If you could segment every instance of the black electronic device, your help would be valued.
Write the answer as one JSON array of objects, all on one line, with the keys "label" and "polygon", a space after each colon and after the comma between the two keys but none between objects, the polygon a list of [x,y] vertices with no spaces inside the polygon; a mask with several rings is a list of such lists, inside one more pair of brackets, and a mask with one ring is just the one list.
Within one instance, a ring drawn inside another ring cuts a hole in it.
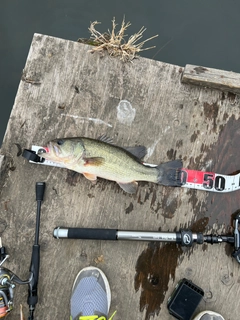
[{"label": "black electronic device", "polygon": [[177,285],[175,289],[172,294],[168,300],[167,306],[170,314],[177,319],[182,320],[191,320],[194,313],[201,300],[204,295],[204,290],[199,287],[189,280],[184,277]]}]

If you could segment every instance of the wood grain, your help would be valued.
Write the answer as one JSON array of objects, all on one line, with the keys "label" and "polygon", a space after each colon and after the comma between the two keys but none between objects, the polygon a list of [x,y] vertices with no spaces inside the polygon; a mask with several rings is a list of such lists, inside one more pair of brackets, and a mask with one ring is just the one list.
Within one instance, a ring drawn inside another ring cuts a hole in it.
[{"label": "wood grain", "polygon": [[222,70],[193,65],[186,65],[182,77],[182,82],[185,83],[217,89],[224,91],[232,92],[238,94],[240,93],[240,76],[238,73]]},{"label": "wood grain", "polygon": [[[132,63],[125,63],[106,54],[89,53],[90,46],[70,41],[39,34],[35,34],[33,38],[3,142],[1,154],[10,156],[15,170],[8,170],[1,193],[0,203],[1,221],[6,227],[1,234],[3,243],[11,256],[5,266],[14,271],[22,278],[27,278],[34,234],[36,211],[35,182],[46,181],[46,191],[42,209],[40,232],[41,258],[39,289],[39,301],[35,313],[36,319],[48,320],[58,318],[69,319],[69,302],[73,281],[81,268],[91,265],[98,266],[107,274],[112,290],[111,312],[117,310],[116,319],[146,319],[146,308],[141,312],[139,306],[143,288],[135,292],[134,283],[137,259],[149,247],[146,242],[112,241],[55,240],[51,234],[56,226],[130,229],[152,231],[170,231],[190,226],[201,218],[210,216],[206,202],[207,192],[165,187],[149,183],[140,183],[137,195],[129,195],[123,192],[116,183],[100,179],[94,186],[81,175],[72,186],[67,181],[67,170],[31,164],[17,154],[16,142],[23,148],[29,148],[33,145],[44,145],[47,141],[57,137],[84,136],[95,138],[103,134],[113,138],[115,143],[122,146],[145,145],[148,149],[147,162],[156,164],[173,159],[183,158],[184,168],[215,171],[216,163],[206,158],[210,149],[214,150],[222,131],[232,116],[239,121],[239,99],[237,95],[229,96],[221,91],[185,84],[182,80],[183,67],[142,58],[135,59]],[[171,319],[166,306],[167,300],[178,281],[186,276],[205,290],[206,295],[198,310],[216,310],[229,320],[237,319],[239,315],[239,265],[226,254],[225,245],[204,246],[198,245],[180,254],[175,271],[164,270],[167,291],[160,294],[165,297],[159,306],[159,314],[154,319]],[[15,296],[15,308],[10,319],[19,319],[19,306],[21,302],[27,315],[26,297],[28,288],[18,286]],[[217,224],[207,226],[205,232],[225,231],[225,226]],[[229,206],[229,225],[233,207]],[[164,267],[164,260],[156,260]]]}]

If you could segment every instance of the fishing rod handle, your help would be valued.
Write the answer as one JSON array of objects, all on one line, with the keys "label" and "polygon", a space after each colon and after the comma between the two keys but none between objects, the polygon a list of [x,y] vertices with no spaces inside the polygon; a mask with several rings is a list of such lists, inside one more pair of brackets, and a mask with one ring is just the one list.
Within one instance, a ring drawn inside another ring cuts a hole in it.
[{"label": "fishing rod handle", "polygon": [[45,182],[37,182],[36,185],[36,201],[43,201],[45,188]]},{"label": "fishing rod handle", "polygon": [[172,242],[178,243],[182,246],[192,246],[193,242],[200,244],[202,244],[204,240],[202,233],[193,233],[189,230],[181,230],[178,232],[158,232],[136,231],[128,231],[113,229],[107,229],[85,228],[70,228],[56,227],[53,232],[53,236],[58,239],[81,239],[104,240],[128,240],[149,241]]},{"label": "fishing rod handle", "polygon": [[66,238],[71,239],[83,239],[102,240],[117,240],[117,230],[115,229],[109,229],[89,228],[68,228],[56,227],[53,232],[53,236],[58,239]]}]

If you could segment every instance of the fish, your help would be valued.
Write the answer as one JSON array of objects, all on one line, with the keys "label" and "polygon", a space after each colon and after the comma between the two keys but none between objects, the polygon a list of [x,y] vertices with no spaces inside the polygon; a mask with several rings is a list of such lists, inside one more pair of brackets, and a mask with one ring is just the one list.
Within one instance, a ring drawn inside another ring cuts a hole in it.
[{"label": "fish", "polygon": [[153,167],[149,165],[143,164],[142,159],[146,154],[147,150],[144,146],[126,147],[120,147],[113,144],[111,139],[104,135],[96,139],[84,137],[62,138],[52,140],[48,142],[44,148],[38,150],[38,156],[57,163],[61,163],[64,167],[82,174],[90,181],[96,182],[98,177],[109,180],[114,181],[127,193],[133,194],[137,192],[138,186],[138,181],[146,181],[168,186],[176,187],[182,185],[181,180],[181,176],[182,160],[175,160],[162,163],[157,166]]}]

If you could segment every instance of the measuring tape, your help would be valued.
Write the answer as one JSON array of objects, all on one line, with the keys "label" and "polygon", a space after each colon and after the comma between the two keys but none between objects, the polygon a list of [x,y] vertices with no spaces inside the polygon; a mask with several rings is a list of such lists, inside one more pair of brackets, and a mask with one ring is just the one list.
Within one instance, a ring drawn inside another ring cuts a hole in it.
[{"label": "measuring tape", "polygon": [[182,187],[207,191],[223,193],[235,191],[240,189],[240,173],[233,175],[225,175],[212,172],[207,172],[194,170],[190,170],[183,168],[181,171],[181,177]]},{"label": "measuring tape", "polygon": [[[224,193],[240,190],[240,173],[233,175],[225,175],[212,172],[207,172],[194,170],[190,170],[183,167],[180,172],[180,179],[182,184],[181,187],[200,190],[213,192]],[[47,160],[40,157],[37,154],[40,149],[43,149],[43,147],[33,145],[31,149],[32,150],[24,149],[23,153],[23,157],[25,157],[31,163],[35,163],[43,165],[65,168],[62,164]],[[155,167],[156,165],[145,163],[143,165]]]}]

